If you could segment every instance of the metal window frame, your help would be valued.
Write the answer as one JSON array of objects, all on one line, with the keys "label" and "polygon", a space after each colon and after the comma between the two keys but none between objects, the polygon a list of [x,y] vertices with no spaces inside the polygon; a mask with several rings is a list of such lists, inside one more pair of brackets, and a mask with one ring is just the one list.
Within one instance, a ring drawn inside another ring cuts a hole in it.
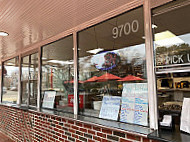
[{"label": "metal window frame", "polygon": [[3,62],[1,62],[1,66],[0,77],[0,103],[2,103],[2,99],[3,91]]},{"label": "metal window frame", "polygon": [[73,35],[73,43],[74,49],[73,54],[74,52],[73,56],[74,54],[74,107],[73,105],[74,109],[74,115],[77,116],[79,111],[79,101],[78,86],[78,49],[77,44],[78,46],[77,41],[78,41],[77,38],[77,32],[74,32]]},{"label": "metal window frame", "polygon": [[[158,129],[158,115],[156,91],[155,70],[154,72],[154,63],[153,44],[152,28],[151,17],[151,5],[150,1],[146,0],[148,1],[145,0],[143,4],[138,4],[134,7],[126,7],[127,10],[124,12],[131,10],[140,6],[143,6],[144,24],[145,42],[146,58],[147,76],[148,89],[149,107],[149,127],[152,129]],[[85,29],[96,24],[97,24],[96,21],[95,23],[84,28],[84,27],[80,30],[77,33]],[[111,16],[114,17],[120,14],[125,13],[121,10],[119,14],[115,15],[114,14]],[[101,21],[102,22],[109,19],[110,17]],[[76,107],[79,107],[78,106],[78,101],[76,105]],[[77,65],[77,60],[76,63]],[[78,110],[77,113],[78,115]],[[97,22],[99,23],[101,22]],[[76,79],[78,79],[77,77]],[[77,97],[76,99],[78,99]],[[79,108],[75,108],[77,109]],[[127,9],[128,8],[130,9]]]},{"label": "metal window frame", "polygon": [[[22,75],[22,62],[24,57],[29,56],[29,71],[30,73],[31,55],[37,53],[38,53],[38,80],[39,82],[39,62],[40,64],[39,59],[39,49],[33,49],[35,50],[28,51],[21,54],[19,54],[19,75],[18,90],[19,91],[18,94],[17,105],[20,106],[22,105],[22,99],[21,101],[22,95],[22,84],[21,86],[22,79],[21,81]],[[37,108],[38,110],[38,99],[39,93],[38,95],[39,86],[38,88],[39,83],[38,82],[37,88],[37,93],[38,91],[37,96],[37,106],[34,106],[30,105],[30,94],[28,94],[27,103],[27,107]],[[28,80],[28,85],[29,91],[30,93],[30,85],[29,87],[30,83],[30,80]]]},{"label": "metal window frame", "polygon": [[148,90],[149,108],[149,120],[150,128],[155,129],[155,130],[158,129],[158,108],[157,103],[156,86],[155,73],[154,66],[153,41],[152,28],[151,11],[151,4],[149,0],[145,0],[144,3],[144,22],[145,40],[146,58],[147,76],[148,86]]},{"label": "metal window frame", "polygon": [[18,92],[17,105],[19,105],[20,107],[21,103],[21,90],[22,92],[21,81],[22,69],[21,62],[22,64],[22,59],[20,54],[19,56],[19,71],[18,84]]},{"label": "metal window frame", "polygon": [[38,83],[37,90],[38,88],[37,101],[37,109],[40,110],[41,108],[41,90],[42,78],[41,73],[42,75],[42,47],[39,47],[38,50]]},{"label": "metal window frame", "polygon": [[20,96],[20,91],[19,93],[20,88],[19,90],[20,85],[19,84],[20,84],[19,80],[20,70],[20,57],[19,59],[20,55],[16,55],[18,54],[15,55],[10,57],[3,60],[1,60],[1,64],[0,79],[0,103],[4,102],[3,101],[3,80],[4,82],[3,78],[4,66],[4,62],[11,60],[15,58],[18,58],[18,64],[19,70],[18,77],[18,89],[17,100],[16,104],[18,105],[19,101],[18,99]]},{"label": "metal window frame", "polygon": [[151,8],[156,7],[173,0],[160,0],[158,4],[153,2],[155,1],[153,0],[134,0],[134,1],[127,3],[120,7],[102,15],[77,26],[69,30],[63,32],[47,39],[39,43],[37,43],[33,45],[25,50],[15,54],[10,57],[5,58],[1,60],[1,69],[0,76],[1,74],[0,83],[0,102],[2,102],[3,88],[3,65],[5,61],[9,60],[18,56],[19,58],[19,73],[18,92],[18,96],[17,105],[21,105],[21,75],[22,71],[21,66],[21,60],[23,56],[27,54],[27,55],[31,54],[36,51],[38,51],[38,84],[37,105],[37,109],[41,109],[41,85],[42,58],[41,60],[42,54],[42,50],[43,46],[65,37],[69,35],[73,35],[73,45],[74,49],[73,53],[74,57],[73,56],[74,62],[74,115],[77,116],[78,114],[78,100],[79,102],[78,95],[78,59],[77,40],[78,42],[77,36],[78,32],[108,19],[116,16],[123,13],[143,5],[144,15],[144,25],[145,39],[146,55],[147,77],[148,83],[149,105],[149,116],[150,128],[154,129],[158,129],[158,123],[157,119],[158,117],[157,104],[156,89],[155,76],[154,65],[153,44],[153,40],[151,22]]}]

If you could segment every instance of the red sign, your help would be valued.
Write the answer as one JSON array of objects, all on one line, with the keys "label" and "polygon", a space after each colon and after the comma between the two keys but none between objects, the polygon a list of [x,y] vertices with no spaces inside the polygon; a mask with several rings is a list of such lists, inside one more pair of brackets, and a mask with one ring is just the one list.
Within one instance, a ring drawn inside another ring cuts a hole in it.
[{"label": "red sign", "polygon": [[[74,97],[74,95],[73,94],[69,94],[68,97],[68,106],[73,107]],[[79,95],[79,108],[84,108],[84,95]]]}]

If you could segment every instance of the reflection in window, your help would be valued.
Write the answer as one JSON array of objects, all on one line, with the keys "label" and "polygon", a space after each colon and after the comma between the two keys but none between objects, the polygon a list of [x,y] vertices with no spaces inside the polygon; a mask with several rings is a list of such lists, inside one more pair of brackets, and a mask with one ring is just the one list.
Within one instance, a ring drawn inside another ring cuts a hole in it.
[{"label": "reflection in window", "polygon": [[18,76],[19,72],[18,61],[18,57],[17,57],[15,58],[14,58],[10,60],[4,62],[3,65],[3,94],[2,101],[4,102],[8,102],[16,104],[18,96]]},{"label": "reflection in window", "polygon": [[22,92],[21,98],[22,102],[20,103],[24,104],[28,104],[32,106],[36,106],[37,104],[37,93],[38,75],[38,53],[34,53],[36,54],[33,54],[26,56],[22,58],[22,76],[21,80]]},{"label": "reflection in window", "polygon": [[[157,73],[157,85],[158,105],[160,117],[160,120],[162,120],[164,115],[172,115],[174,121],[176,126],[178,127],[180,123],[180,116],[184,97],[190,98],[190,72],[189,68],[190,58],[190,30],[189,25],[190,23],[188,14],[186,14],[190,12],[190,5],[188,5],[186,0],[182,0],[180,1],[176,1],[155,9],[153,11],[153,18],[155,46],[155,66]],[[166,10],[172,6],[177,8],[170,10]]]},{"label": "reflection in window", "polygon": [[[141,101],[145,101],[146,105],[142,108],[147,112],[141,117],[142,114],[137,114],[139,109],[135,100],[138,95],[142,94],[137,91],[141,85],[147,90],[147,81],[145,57],[144,32],[143,15],[143,11],[142,7],[121,15],[97,25],[82,31],[78,33],[79,41],[79,57],[78,61],[79,65],[79,103],[80,113],[84,115],[88,115],[107,119],[118,120],[124,122],[133,123],[147,126],[148,102],[147,95],[147,91],[143,96]],[[125,115],[125,109],[127,105],[131,106],[131,110],[136,110],[135,112],[133,111],[126,112],[132,114],[129,117]],[[126,94],[127,91],[134,95],[130,103],[126,102],[131,96]],[[130,92],[128,89],[132,87],[137,89]],[[110,110],[116,113],[111,114]],[[146,120],[143,123],[142,117]],[[119,105],[121,100],[121,106]],[[113,109],[111,110],[111,105]],[[112,102],[117,101],[114,103]]]},{"label": "reflection in window", "polygon": [[42,87],[41,85],[42,91],[42,107],[47,108],[53,108],[60,109],[64,111],[72,112],[73,110],[73,105],[74,91],[73,87],[74,79],[74,73],[73,64],[74,66],[73,57],[73,40],[72,35],[68,37],[64,38],[43,47],[42,52],[43,50],[42,57]]}]

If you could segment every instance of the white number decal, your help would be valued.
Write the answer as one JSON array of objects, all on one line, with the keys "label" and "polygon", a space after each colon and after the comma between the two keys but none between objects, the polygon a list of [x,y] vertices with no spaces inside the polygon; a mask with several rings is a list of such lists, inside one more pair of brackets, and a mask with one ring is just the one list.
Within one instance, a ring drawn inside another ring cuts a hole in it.
[{"label": "white number decal", "polygon": [[112,30],[113,38],[118,38],[118,28],[116,27],[115,26]]},{"label": "white number decal", "polygon": [[124,33],[125,35],[129,35],[131,31],[131,28],[130,23],[125,23],[124,28]]},{"label": "white number decal", "polygon": [[119,25],[118,28],[120,30],[119,35],[120,38],[122,35],[124,25]]},{"label": "white number decal", "polygon": [[[139,29],[139,24],[137,20],[134,20],[132,23],[132,32],[134,32],[134,33],[138,31]],[[136,30],[135,28],[136,25]]]},{"label": "white number decal", "polygon": [[131,32],[136,33],[139,29],[139,24],[138,20],[133,20],[132,23],[127,22],[127,23],[117,26],[119,27],[114,27],[112,30],[112,35],[114,36],[111,36],[115,39],[119,37],[123,37],[122,36],[124,32],[124,35],[129,35]]}]

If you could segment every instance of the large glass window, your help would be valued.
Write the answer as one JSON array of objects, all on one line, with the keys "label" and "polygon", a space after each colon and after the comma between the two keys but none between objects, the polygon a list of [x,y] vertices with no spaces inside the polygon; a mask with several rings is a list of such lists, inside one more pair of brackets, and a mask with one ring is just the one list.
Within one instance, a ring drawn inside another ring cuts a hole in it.
[{"label": "large glass window", "polygon": [[3,92],[2,101],[5,102],[12,103],[16,104],[18,96],[18,78],[19,72],[18,61],[18,57],[17,57],[15,58],[14,58],[10,60],[4,62],[3,65]]},{"label": "large glass window", "polygon": [[138,124],[148,126],[148,104],[147,81],[146,66],[144,36],[143,8],[140,7],[99,24],[84,30],[78,33],[78,48],[79,56],[78,60],[79,68],[79,80],[78,84],[79,88],[79,104],[80,114],[84,115],[88,115],[105,119],[117,120],[124,122]]},{"label": "large glass window", "polygon": [[188,13],[190,12],[190,6],[186,0],[179,0],[181,1],[176,1],[155,9],[153,11],[153,25],[152,25],[154,33],[155,53],[155,68],[157,75],[157,86],[158,104],[160,120],[162,125],[163,117],[168,115],[173,118],[173,127],[179,127],[180,121],[180,117],[184,98],[190,98],[190,38],[190,25],[189,27],[190,22]]},{"label": "large glass window", "polygon": [[41,88],[42,92],[42,107],[45,108],[61,109],[61,110],[69,112],[73,112],[73,105],[74,91],[73,87],[74,79],[74,72],[73,51],[73,37],[71,36],[67,36],[69,37],[64,38],[52,43],[47,45],[42,48],[42,84]]},{"label": "large glass window", "polygon": [[28,104],[32,106],[36,106],[37,104],[37,93],[38,75],[38,53],[34,53],[34,54],[29,55],[22,58],[22,73],[21,84],[22,88],[21,101],[22,104]]}]

